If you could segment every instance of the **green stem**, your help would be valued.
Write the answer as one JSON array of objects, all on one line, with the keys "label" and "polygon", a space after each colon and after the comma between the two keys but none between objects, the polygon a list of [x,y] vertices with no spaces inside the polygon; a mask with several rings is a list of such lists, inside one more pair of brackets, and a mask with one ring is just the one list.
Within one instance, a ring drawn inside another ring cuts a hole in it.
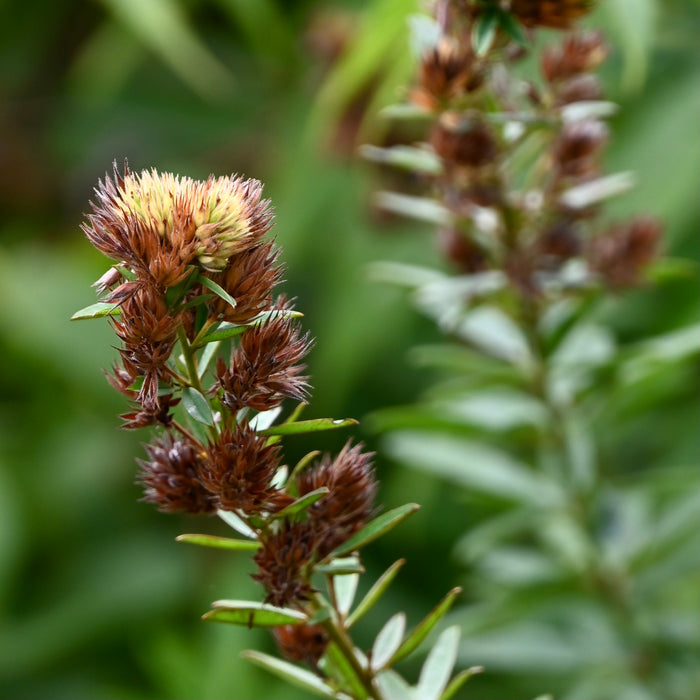
[{"label": "green stem", "polygon": [[[367,693],[368,697],[374,700],[384,700],[383,696],[377,687],[372,672],[368,669],[363,667],[354,652],[354,646],[347,632],[342,625],[338,611],[334,610],[332,614],[321,623],[329,638],[334,642],[349,664],[358,680]],[[315,599],[315,610],[325,607],[322,601]]]}]

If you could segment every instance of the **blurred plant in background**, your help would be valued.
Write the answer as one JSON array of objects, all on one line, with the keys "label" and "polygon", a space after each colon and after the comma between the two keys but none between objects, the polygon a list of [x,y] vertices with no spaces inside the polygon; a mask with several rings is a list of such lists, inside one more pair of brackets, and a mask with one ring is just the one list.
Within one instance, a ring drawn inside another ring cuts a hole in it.
[{"label": "blurred plant in background", "polygon": [[[132,465],[140,437],[116,430],[122,399],[94,377],[116,358],[107,324],[66,325],[66,318],[85,301],[85,285],[100,275],[103,263],[78,234],[87,193],[112,159],[203,177],[212,172],[239,172],[266,182],[266,193],[275,203],[277,241],[284,247],[287,288],[304,312],[304,324],[318,340],[307,359],[316,389],[308,416],[364,415],[378,408],[407,403],[435,380],[437,370],[416,372],[402,361],[406,347],[441,341],[436,329],[402,304],[397,289],[368,282],[362,271],[367,262],[384,259],[440,266],[439,256],[426,242],[425,226],[365,211],[366,193],[375,187],[352,161],[357,143],[407,142],[405,128],[376,117],[411,80],[416,68],[407,30],[418,8],[414,0],[345,0],[339,3],[219,0],[142,0],[138,2],[44,2],[4,4],[0,56],[3,137],[0,152],[0,352],[4,369],[0,374],[0,681],[3,696],[68,698],[307,697],[249,664],[230,665],[244,647],[275,649],[266,632],[200,623],[200,611],[232,590],[253,598],[258,590],[238,556],[223,564],[220,553],[176,544],[175,535],[196,527],[189,516],[164,517],[138,500]],[[605,171],[633,170],[638,186],[607,208],[615,220],[644,209],[664,221],[666,251],[675,258],[698,258],[697,39],[700,17],[694,0],[605,0],[585,22],[604,29],[612,53],[602,72],[606,95],[620,104],[605,159]],[[422,511],[363,553],[369,579],[378,577],[396,549],[408,560],[392,587],[398,603],[378,602],[377,614],[385,619],[402,608],[411,626],[448,587],[462,583],[464,567],[448,554],[483,502],[427,473],[393,469],[379,451],[375,460],[382,487],[378,499],[389,507],[418,500]],[[687,363],[663,363],[653,375],[607,404],[616,421],[595,423],[604,456],[614,455],[616,473],[633,478],[640,464],[666,464],[656,483],[660,494],[688,484],[687,467],[697,462],[697,370]],[[622,346],[679,328],[698,317],[697,280],[667,276],[604,304],[599,313]],[[484,698],[533,696],[553,684],[535,665],[527,674],[500,673],[497,652],[486,658],[485,648],[466,664],[488,662],[488,672],[470,681],[469,694]],[[322,435],[290,437],[286,452],[292,464],[311,449],[331,450],[333,444]],[[365,618],[355,628],[362,648],[370,647],[376,628]],[[362,439],[371,451],[380,447],[362,419]],[[419,675],[407,660],[406,676]]]},{"label": "blurred plant in background", "polygon": [[[453,615],[466,633],[460,650],[464,661],[485,653],[486,664],[513,673],[556,674],[539,682],[562,698],[690,698],[700,695],[699,655],[700,495],[696,463],[674,464],[663,453],[652,459],[642,444],[632,470],[621,467],[629,455],[628,436],[605,440],[662,398],[647,389],[670,371],[689,372],[700,351],[700,327],[696,324],[630,343],[620,343],[606,321],[602,306],[615,294],[669,275],[694,279],[696,267],[682,261],[657,261],[661,234],[659,221],[644,215],[621,221],[607,221],[602,204],[632,186],[630,173],[602,174],[602,151],[611,136],[602,118],[615,114],[595,74],[608,52],[599,32],[573,30],[590,3],[513,2],[508,12],[500,3],[434,3],[434,16],[418,16],[413,25],[420,56],[420,78],[407,103],[385,108],[386,117],[417,122],[425,134],[421,143],[364,147],[366,158],[413,173],[413,190],[422,182],[430,196],[383,191],[375,197],[379,208],[438,225],[439,248],[457,274],[438,268],[390,263],[373,265],[374,276],[410,288],[413,302],[453,343],[417,347],[414,357],[424,366],[439,369],[442,375],[418,405],[375,412],[374,426],[388,434],[382,445],[399,462],[461,486],[469,496],[464,533],[455,546],[455,557],[469,569],[465,582],[473,603]],[[539,71],[518,69],[535,39],[525,29],[572,29],[561,38],[554,36],[538,52]],[[630,398],[642,390],[647,400],[630,406]]]}]

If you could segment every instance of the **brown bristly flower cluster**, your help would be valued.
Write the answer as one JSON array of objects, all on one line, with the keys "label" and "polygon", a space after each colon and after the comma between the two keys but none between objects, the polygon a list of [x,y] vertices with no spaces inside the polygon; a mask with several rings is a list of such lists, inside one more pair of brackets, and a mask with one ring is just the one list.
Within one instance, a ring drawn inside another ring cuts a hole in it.
[{"label": "brown bristly flower cluster", "polygon": [[[448,210],[450,222],[440,229],[438,241],[443,254],[464,274],[495,270],[506,273],[512,288],[525,297],[534,298],[559,285],[574,264],[584,267],[589,284],[601,283],[616,289],[637,284],[658,252],[661,226],[647,217],[631,223],[601,224],[599,205],[611,185],[602,169],[602,156],[609,139],[609,130],[601,115],[606,114],[602,88],[595,72],[607,56],[607,48],[599,32],[572,32],[544,50],[541,57],[541,79],[536,83],[516,79],[502,67],[521,55],[500,29],[490,51],[478,56],[471,45],[472,29],[489,3],[438,3],[444,13],[440,23],[442,37],[422,57],[418,86],[409,95],[414,105],[432,114],[428,142],[439,161],[441,173],[431,178],[439,201]],[[589,10],[592,3],[576,0],[566,2],[517,0],[499,6],[529,28],[546,27],[565,29]]]},{"label": "brown bristly flower cluster", "polygon": [[[145,447],[147,458],[138,461],[145,500],[165,511],[207,515],[218,511],[233,512],[250,527],[261,545],[254,559],[258,569],[253,577],[263,585],[267,602],[279,605],[300,604],[311,596],[313,567],[358,531],[371,518],[376,490],[370,454],[348,444],[334,460],[327,456],[285,484],[280,443],[260,432],[256,420],[264,411],[279,410],[284,398],[304,403],[310,387],[302,363],[312,344],[308,334],[301,334],[291,302],[273,293],[282,276],[278,246],[264,238],[273,221],[259,182],[231,176],[197,181],[154,170],[120,174],[115,165],[114,174],[100,182],[83,230],[92,244],[117,263],[95,284],[107,304],[110,321],[119,341],[120,361],[107,377],[113,387],[133,402],[133,409],[123,415],[125,429],[155,426],[159,434]],[[284,653],[315,664],[325,648],[325,636],[313,627],[282,629],[276,634]],[[285,514],[284,508],[318,488],[327,490],[310,508]],[[200,422],[188,427],[177,415],[186,400],[200,402],[194,409]],[[206,334],[225,330],[213,341]],[[204,348],[214,349],[206,361]]]}]

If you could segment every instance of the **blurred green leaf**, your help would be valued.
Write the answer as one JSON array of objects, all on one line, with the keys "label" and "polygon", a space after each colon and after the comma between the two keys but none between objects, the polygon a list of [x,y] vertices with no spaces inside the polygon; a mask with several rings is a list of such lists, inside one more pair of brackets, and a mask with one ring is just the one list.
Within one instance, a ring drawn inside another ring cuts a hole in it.
[{"label": "blurred green leaf", "polygon": [[251,538],[256,538],[255,532],[237,515],[235,513],[226,511],[219,509],[216,514],[231,527],[241,534]]},{"label": "blurred green leaf", "polygon": [[122,23],[141,41],[159,56],[194,92],[208,99],[220,98],[230,90],[233,84],[233,78],[229,72],[201,41],[181,12],[181,6],[169,0],[101,0],[117,19]]},{"label": "blurred green leaf", "polygon": [[418,431],[398,431],[389,435],[384,442],[386,451],[394,458],[408,465],[448,479],[452,482],[502,498],[545,507],[550,507],[561,503],[562,495],[558,486],[542,475],[535,473],[503,451],[478,442],[449,436],[435,435]]},{"label": "blurred green leaf", "polygon": [[377,580],[346,620],[346,628],[349,629],[376,604],[393,580],[400,569],[405,563],[405,559],[400,559],[393,563]]},{"label": "blurred green leaf", "polygon": [[431,649],[422,667],[417,686],[417,694],[425,700],[438,700],[447,686],[456,660],[460,637],[460,627],[452,626],[442,632]]},{"label": "blurred green leaf", "polygon": [[450,700],[468,680],[474,676],[483,672],[484,668],[480,666],[475,666],[459,672],[447,686],[440,697],[440,700]]},{"label": "blurred green leaf", "polygon": [[383,695],[386,700],[423,700],[418,695],[415,688],[411,687],[402,676],[392,669],[388,669],[380,673],[377,677],[377,683]]},{"label": "blurred green leaf", "polygon": [[439,175],[443,172],[442,160],[431,150],[411,146],[399,145],[381,148],[373,145],[362,145],[359,150],[360,156],[370,161],[418,173],[423,173],[431,175]]},{"label": "blurred green leaf", "polygon": [[373,645],[370,658],[370,667],[375,672],[379,671],[389,664],[398,648],[401,644],[406,625],[406,617],[403,612],[399,612],[391,617],[384,625],[377,635]]},{"label": "blurred green leaf", "polygon": [[355,563],[355,572],[344,575],[334,575],[332,582],[337,609],[341,615],[347,615],[351,608],[355,597],[359,580],[359,574],[364,573],[364,569],[356,558],[349,559]]},{"label": "blurred green leaf", "polygon": [[494,41],[499,21],[499,14],[498,10],[494,5],[486,8],[478,18],[473,26],[471,38],[472,47],[477,56],[484,56],[490,49]]},{"label": "blurred green leaf", "polygon": [[386,191],[375,193],[374,201],[377,207],[391,213],[405,217],[442,226],[446,226],[452,222],[453,216],[442,204],[435,199],[431,198]]},{"label": "blurred green leaf", "polygon": [[411,632],[406,638],[394,654],[391,660],[392,665],[396,663],[410,654],[419,647],[434,627],[446,613],[452,605],[454,601],[461,592],[461,588],[453,588],[438,604]]},{"label": "blurred green leaf", "polygon": [[318,696],[334,700],[338,697],[334,690],[313,673],[285,661],[257,651],[250,650],[242,652],[242,657],[278,676],[284,680],[308,692]]}]

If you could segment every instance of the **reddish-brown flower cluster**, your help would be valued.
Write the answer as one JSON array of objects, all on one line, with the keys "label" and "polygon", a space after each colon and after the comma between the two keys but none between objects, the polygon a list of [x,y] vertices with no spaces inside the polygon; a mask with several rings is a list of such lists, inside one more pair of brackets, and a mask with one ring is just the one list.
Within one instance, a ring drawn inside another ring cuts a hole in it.
[{"label": "reddish-brown flower cluster", "polygon": [[270,537],[263,538],[262,547],[254,557],[259,570],[254,576],[266,589],[268,602],[279,605],[286,605],[306,598],[311,590],[305,570],[309,564],[322,560],[343,544],[369,521],[373,513],[377,486],[372,467],[372,454],[363,452],[361,444],[351,447],[349,442],[334,460],[327,455],[316,465],[308,468],[299,475],[296,485],[300,497],[320,488],[326,487],[329,491],[309,508],[303,521],[285,521],[283,527]]},{"label": "reddish-brown flower cluster", "polygon": [[[540,67],[543,80],[540,85],[517,80],[501,69],[504,62],[518,57],[508,50],[507,37],[499,34],[493,49],[498,59],[475,55],[470,44],[471,29],[489,4],[447,4],[442,23],[443,34],[437,45],[422,57],[418,88],[410,95],[413,102],[435,115],[428,140],[440,162],[441,172],[433,178],[441,204],[449,211],[449,222],[440,229],[438,241],[442,252],[461,272],[471,274],[494,268],[506,273],[513,289],[529,297],[540,295],[573,259],[583,260],[594,277],[615,288],[638,283],[641,269],[653,260],[659,225],[647,226],[618,227],[603,235],[598,233],[596,219],[600,197],[572,197],[569,193],[585,194],[586,186],[606,188],[602,170],[602,157],[610,132],[590,103],[601,106],[602,88],[594,72],[606,58],[607,49],[599,32],[572,33],[543,51]],[[567,2],[516,0],[500,8],[512,12],[525,26],[564,28],[589,9],[590,3],[573,0]],[[520,156],[520,145],[539,140],[538,155]]]},{"label": "reddish-brown flower cluster", "polygon": [[592,0],[511,0],[509,11],[516,16],[521,23],[529,27],[548,27],[558,29],[565,29],[570,27],[573,21],[589,13],[593,6]]},{"label": "reddish-brown flower cluster", "polygon": [[[258,570],[254,577],[266,588],[266,601],[283,606],[304,600],[311,592],[311,569],[363,526],[371,515],[376,489],[369,454],[347,445],[333,461],[328,457],[287,486],[280,483],[282,453],[279,443],[259,432],[253,418],[277,407],[287,398],[302,402],[308,395],[308,382],[302,362],[311,347],[310,337],[301,333],[286,297],[273,298],[273,289],[282,280],[278,247],[263,238],[273,221],[258,181],[210,177],[205,183],[151,171],[119,173],[106,177],[96,190],[97,198],[83,228],[90,242],[118,263],[95,284],[111,307],[109,319],[120,341],[120,360],[108,378],[113,387],[134,402],[134,409],[123,415],[127,429],[158,425],[163,431],[146,447],[147,459],[138,461],[145,499],[167,512],[212,513],[219,510],[237,513],[256,531],[261,547],[255,557]],[[326,642],[317,630],[279,632],[280,645],[312,663],[319,659]],[[207,437],[180,424],[174,412],[186,399],[208,431]],[[323,486],[329,491],[308,510],[283,512],[295,499]],[[212,348],[207,364],[216,356],[215,371],[207,375],[203,348]]]}]

